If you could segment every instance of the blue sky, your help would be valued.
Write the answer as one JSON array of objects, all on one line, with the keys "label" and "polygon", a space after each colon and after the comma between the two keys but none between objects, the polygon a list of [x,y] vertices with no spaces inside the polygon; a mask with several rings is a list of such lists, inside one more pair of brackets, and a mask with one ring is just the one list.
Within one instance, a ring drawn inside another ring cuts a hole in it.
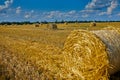
[{"label": "blue sky", "polygon": [[120,20],[120,0],[0,0],[0,22],[5,21],[39,21],[52,21],[59,20],[57,21],[66,20],[70,21],[75,20],[82,20],[80,21],[89,20]]}]

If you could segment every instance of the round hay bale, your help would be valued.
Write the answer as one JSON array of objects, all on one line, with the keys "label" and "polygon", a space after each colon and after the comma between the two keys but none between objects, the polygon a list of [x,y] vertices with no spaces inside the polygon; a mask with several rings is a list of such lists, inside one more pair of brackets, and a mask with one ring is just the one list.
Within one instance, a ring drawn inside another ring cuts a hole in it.
[{"label": "round hay bale", "polygon": [[106,46],[106,48],[108,55],[111,69],[110,67],[109,72],[111,74],[113,74],[118,71],[120,70],[120,33],[119,35],[118,31],[114,30],[100,30],[98,31],[91,31],[96,35],[97,35]]},{"label": "round hay bale", "polygon": [[48,24],[47,26],[47,30],[48,29],[56,30],[57,29],[57,25],[55,24]]},{"label": "round hay bale", "polygon": [[35,24],[35,27],[39,27],[39,24]]},{"label": "round hay bale", "polygon": [[40,26],[44,25],[42,24],[44,23],[40,23]]},{"label": "round hay bale", "polygon": [[90,32],[82,30],[74,30],[76,31],[72,31],[70,35],[68,37],[65,43],[63,51],[66,54],[72,56],[73,60],[72,58],[71,61],[75,60],[75,63],[78,65],[73,65],[78,67],[79,68],[75,71],[79,72],[79,75],[82,75],[83,79],[88,80],[107,80],[109,79],[109,75],[113,74],[118,71],[120,70],[120,39],[120,35],[117,31],[113,30],[106,30],[92,31]]},{"label": "round hay bale", "polygon": [[72,67],[70,67],[73,72],[77,74],[83,79],[80,80],[108,80],[108,76],[109,76],[108,72],[109,64],[106,48],[105,44],[97,37],[94,33],[82,30],[75,30],[74,32],[73,30],[66,40],[65,44],[64,45],[63,51],[64,55],[69,55],[70,58],[71,56],[71,60],[68,61],[70,62],[74,62]]},{"label": "round hay bale", "polygon": [[68,25],[68,23],[66,22],[63,24]]},{"label": "round hay bale", "polygon": [[90,25],[90,27],[96,26],[96,22],[91,22]]}]

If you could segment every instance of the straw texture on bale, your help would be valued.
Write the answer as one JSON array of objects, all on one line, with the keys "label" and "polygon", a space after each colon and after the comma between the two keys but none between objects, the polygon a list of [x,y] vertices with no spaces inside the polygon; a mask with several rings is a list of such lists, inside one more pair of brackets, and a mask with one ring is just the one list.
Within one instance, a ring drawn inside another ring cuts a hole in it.
[{"label": "straw texture on bale", "polygon": [[120,35],[117,30],[101,30],[97,31],[92,31],[93,33],[97,35],[106,46],[108,54],[110,64],[111,68],[109,69],[109,73],[112,74],[113,74],[118,71],[120,70]]},{"label": "straw texture on bale", "polygon": [[108,67],[109,69],[109,63],[107,54],[108,54],[106,50],[106,46],[105,45],[94,33],[82,30],[75,30],[71,32],[71,33],[66,40],[65,45],[64,43],[63,53],[66,55],[68,55],[68,57],[72,57],[70,61],[69,59],[69,62],[74,62],[74,64],[71,68],[71,71],[77,74],[81,77],[81,80],[108,80],[109,78]]},{"label": "straw texture on bale", "polygon": [[107,27],[106,27],[101,30],[114,30],[120,33],[120,28],[116,28],[111,26]]}]

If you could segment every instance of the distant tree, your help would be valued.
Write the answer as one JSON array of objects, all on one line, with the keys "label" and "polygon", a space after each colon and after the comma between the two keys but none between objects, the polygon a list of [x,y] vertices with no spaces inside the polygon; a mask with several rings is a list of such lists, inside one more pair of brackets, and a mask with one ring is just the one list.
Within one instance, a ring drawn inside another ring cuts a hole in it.
[{"label": "distant tree", "polygon": [[45,24],[49,23],[47,21],[42,21],[41,23]]},{"label": "distant tree", "polygon": [[62,20],[61,21],[60,23],[64,23],[66,21]]}]

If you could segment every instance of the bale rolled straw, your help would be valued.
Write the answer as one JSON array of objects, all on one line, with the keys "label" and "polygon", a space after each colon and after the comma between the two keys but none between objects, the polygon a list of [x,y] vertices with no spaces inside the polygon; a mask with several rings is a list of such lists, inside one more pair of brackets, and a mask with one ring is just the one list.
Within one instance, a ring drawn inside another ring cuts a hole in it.
[{"label": "bale rolled straw", "polygon": [[47,29],[56,30],[58,29],[56,24],[55,23],[53,24],[49,24],[47,25]]},{"label": "bale rolled straw", "polygon": [[109,75],[114,73],[119,70],[120,70],[120,52],[119,47],[120,49],[120,35],[117,31],[113,30],[108,30],[92,31],[90,32],[82,30],[76,30],[72,32],[71,33],[68,37],[65,43],[64,48],[64,53],[72,56],[75,61],[75,62],[79,68],[77,71],[80,73],[78,74],[83,76],[81,77],[86,80],[107,80],[109,79]]},{"label": "bale rolled straw", "polygon": [[116,28],[116,27],[109,26],[109,27],[102,28],[101,30],[114,30],[120,33],[120,28]]},{"label": "bale rolled straw", "polygon": [[91,22],[89,26],[91,27],[96,26],[96,22]]},{"label": "bale rolled straw", "polygon": [[35,27],[39,27],[39,24],[35,24]]},{"label": "bale rolled straw", "polygon": [[65,42],[63,50],[64,54],[70,55],[72,56],[72,60],[70,61],[73,61],[77,64],[73,66],[76,67],[78,68],[75,68],[75,71],[80,73],[77,73],[82,76],[82,80],[108,80],[108,77],[109,75],[107,71],[108,71],[109,63],[106,49],[105,45],[94,33],[82,30],[75,30],[74,32],[73,30],[66,40],[66,42]]},{"label": "bale rolled straw", "polygon": [[117,30],[100,30],[98,31],[91,31],[96,35],[97,35],[106,46],[106,47],[108,54],[110,65],[111,69],[110,67],[109,72],[111,74],[113,74],[118,71],[120,70],[120,35]]}]

